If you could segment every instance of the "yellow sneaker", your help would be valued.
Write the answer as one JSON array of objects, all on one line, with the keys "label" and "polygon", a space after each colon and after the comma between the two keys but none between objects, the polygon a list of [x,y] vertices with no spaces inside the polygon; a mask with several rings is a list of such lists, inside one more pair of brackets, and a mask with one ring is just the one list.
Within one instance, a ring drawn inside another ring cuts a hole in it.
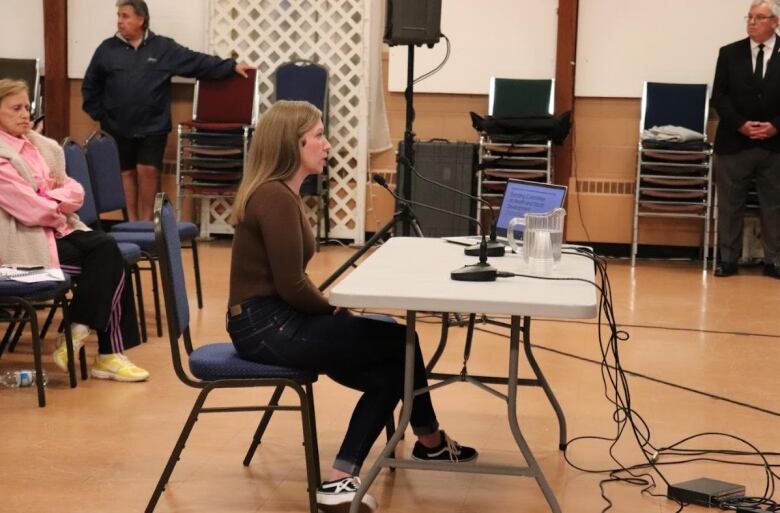
[{"label": "yellow sneaker", "polygon": [[132,363],[124,354],[121,353],[105,354],[97,354],[94,364],[91,370],[91,374],[94,378],[103,379],[111,379],[126,382],[134,382],[147,380],[149,377],[149,372]]},{"label": "yellow sneaker", "polygon": [[[67,372],[68,368],[67,346],[64,334],[60,334],[58,340],[58,345],[52,355],[54,363],[62,370]],[[78,325],[73,328],[71,332],[74,350],[74,355],[76,355],[84,345],[84,341],[89,334],[89,329],[83,325]]]}]

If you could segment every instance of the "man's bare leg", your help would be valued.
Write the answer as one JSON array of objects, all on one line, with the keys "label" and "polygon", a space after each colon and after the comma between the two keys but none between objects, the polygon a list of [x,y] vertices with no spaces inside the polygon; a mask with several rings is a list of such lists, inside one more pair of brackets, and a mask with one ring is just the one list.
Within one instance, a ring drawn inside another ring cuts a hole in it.
[{"label": "man's bare leg", "polygon": [[155,196],[159,189],[159,171],[155,166],[138,164],[136,168],[138,173],[138,220],[152,220]]},{"label": "man's bare leg", "polygon": [[122,170],[121,175],[128,215],[129,220],[133,221],[138,220],[137,201],[138,191],[137,178],[137,174],[135,170],[132,169],[128,170]]}]

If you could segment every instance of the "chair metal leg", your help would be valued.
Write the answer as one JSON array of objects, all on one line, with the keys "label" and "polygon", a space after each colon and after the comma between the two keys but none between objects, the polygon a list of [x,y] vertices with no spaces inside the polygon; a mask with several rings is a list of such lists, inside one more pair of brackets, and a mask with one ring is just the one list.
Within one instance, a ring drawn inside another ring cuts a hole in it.
[{"label": "chair metal leg", "polygon": [[52,322],[57,309],[60,305],[60,300],[53,300],[53,303],[45,320],[41,328],[40,337],[42,340],[45,339],[47,333],[50,326]]},{"label": "chair metal leg", "polygon": [[86,350],[85,346],[82,346],[79,352],[80,369],[81,375],[82,380],[88,380],[88,375],[86,357]]},{"label": "chair metal leg", "polygon": [[137,264],[133,264],[130,268],[130,271],[134,278],[136,290],[137,308],[141,338],[142,342],[147,342],[148,338],[145,314],[143,296],[142,283],[139,269]]},{"label": "chair metal leg", "polygon": [[21,309],[17,307],[10,314],[10,319],[3,338],[0,342],[0,358],[8,346],[10,342],[12,334],[14,333],[18,317],[21,313]]},{"label": "chair metal leg", "polygon": [[316,491],[319,484],[319,463],[315,460],[318,450],[316,440],[316,430],[312,416],[313,408],[313,402],[312,397],[308,395],[304,389],[299,385],[295,389],[299,396],[301,411],[302,425],[304,437],[304,445],[306,460],[308,491],[310,513],[318,513],[319,509],[316,500]]},{"label": "chair metal leg", "polygon": [[[75,358],[74,351],[68,306],[67,301],[63,298],[61,302],[63,321],[68,363],[67,363],[70,387],[73,388],[77,387],[77,382],[75,366]],[[83,362],[81,367],[84,367]]]},{"label": "chair metal leg", "polygon": [[[389,416],[385,426],[386,437],[388,442],[390,441],[396,430],[395,426],[395,422],[393,412]],[[397,457],[396,449],[394,449],[392,453],[387,457],[393,459]],[[397,469],[391,465],[389,468],[392,473]]]},{"label": "chair metal leg", "polygon": [[212,389],[210,386],[202,389],[193,406],[186,422],[162,473],[145,510],[146,513],[151,513],[153,512],[160,497],[186,444],[186,442],[193,428],[195,423],[198,419],[198,415],[209,393]]},{"label": "chair metal leg", "polygon": [[196,239],[192,239],[191,243],[193,262],[193,266],[196,289],[197,300],[198,308],[201,309],[203,308],[203,300],[201,278],[199,262],[199,258]]},{"label": "chair metal leg", "polygon": [[[38,325],[36,308],[26,301],[22,301],[20,304],[27,316],[27,319],[30,323],[34,362],[34,366],[36,374],[36,383],[39,407],[45,407],[46,403],[44,383],[43,382],[42,353]],[[21,321],[18,326],[24,326]]]},{"label": "chair metal leg", "polygon": [[19,319],[18,324],[8,347],[8,352],[14,352],[17,344],[23,332],[27,319],[21,318]]},{"label": "chair metal leg", "polygon": [[161,315],[161,309],[159,293],[159,283],[156,262],[152,259],[149,260],[150,266],[150,270],[152,278],[153,296],[155,311],[155,317],[158,338],[162,336]]},{"label": "chair metal leg", "polygon": [[[274,410],[270,409],[264,412],[260,422],[253,437],[253,439],[243,461],[243,466],[248,466],[252,459],[257,448],[260,444],[264,433],[269,423],[274,412]],[[280,385],[276,387],[268,404],[270,406],[277,406],[285,387]]]},{"label": "chair metal leg", "polygon": [[318,441],[316,422],[316,417],[314,405],[313,388],[313,383],[311,383],[306,385],[306,391],[308,399],[307,406],[309,409],[309,417],[313,436],[311,442],[313,447],[314,463],[315,464],[314,473],[315,480],[318,485],[321,481],[321,474],[319,454]]}]

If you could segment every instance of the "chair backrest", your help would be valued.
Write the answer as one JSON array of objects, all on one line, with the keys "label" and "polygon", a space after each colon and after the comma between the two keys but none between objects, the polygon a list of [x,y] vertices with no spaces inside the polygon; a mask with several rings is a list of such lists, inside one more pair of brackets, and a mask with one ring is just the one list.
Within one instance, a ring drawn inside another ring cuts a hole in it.
[{"label": "chair backrest", "polygon": [[193,121],[204,123],[223,123],[249,125],[255,125],[259,104],[258,97],[259,75],[254,68],[247,70],[248,79],[235,74],[225,79],[208,79],[198,80],[195,87],[193,103]]},{"label": "chair backrest", "polygon": [[84,151],[81,146],[70,138],[66,138],[63,142],[63,148],[66,166],[66,174],[81,184],[84,190],[84,200],[82,206],[77,212],[82,222],[89,226],[99,222],[99,218],[96,206],[86,158]]},{"label": "chair backrest", "polygon": [[658,126],[670,125],[683,127],[704,134],[706,142],[706,126],[708,114],[708,84],[693,84],[644,82],[641,111],[640,134],[643,130]]},{"label": "chair backrest", "polygon": [[122,182],[119,155],[115,140],[108,134],[102,131],[96,131],[91,134],[86,142],[86,157],[96,205],[99,214],[116,210],[126,211],[126,202]]},{"label": "chair backrest", "polygon": [[0,58],[0,77],[23,80],[28,84],[31,107],[31,114],[34,118],[41,113],[41,86],[40,63],[39,59],[24,59]]},{"label": "chair backrest", "polygon": [[179,337],[188,332],[189,318],[189,311],[188,300],[182,262],[180,238],[179,239],[175,210],[165,193],[158,193],[155,200],[154,219],[156,246],[160,264],[168,327],[172,344],[178,344]]},{"label": "chair backrest", "polygon": [[276,69],[273,76],[274,88],[274,101],[283,100],[305,100],[319,108],[323,113],[324,119],[327,123],[328,115],[328,91],[329,73],[326,67],[307,60],[295,60],[280,65]]},{"label": "chair backrest", "polygon": [[555,81],[551,79],[513,79],[492,77],[490,81],[489,102],[489,109],[488,114],[495,117],[531,117],[552,115],[554,111],[554,87]]},{"label": "chair backrest", "polygon": [[[329,115],[328,111],[329,73],[325,66],[306,60],[294,60],[278,66],[273,74],[274,90],[274,101],[283,100],[298,100],[307,101],[321,110],[323,114],[323,122],[327,133]],[[316,195],[322,186],[322,181],[327,174],[327,163],[325,169],[321,175],[313,175],[306,178],[301,187],[300,192],[301,196]]]}]

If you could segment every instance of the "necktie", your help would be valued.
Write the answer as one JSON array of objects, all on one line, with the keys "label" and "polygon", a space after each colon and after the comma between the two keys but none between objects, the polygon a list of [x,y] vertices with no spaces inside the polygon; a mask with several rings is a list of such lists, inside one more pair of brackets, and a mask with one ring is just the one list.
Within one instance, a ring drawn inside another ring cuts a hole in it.
[{"label": "necktie", "polygon": [[757,81],[761,82],[763,80],[764,58],[764,44],[759,44],[758,47],[759,49],[757,54],[755,67],[754,71],[754,75]]}]

